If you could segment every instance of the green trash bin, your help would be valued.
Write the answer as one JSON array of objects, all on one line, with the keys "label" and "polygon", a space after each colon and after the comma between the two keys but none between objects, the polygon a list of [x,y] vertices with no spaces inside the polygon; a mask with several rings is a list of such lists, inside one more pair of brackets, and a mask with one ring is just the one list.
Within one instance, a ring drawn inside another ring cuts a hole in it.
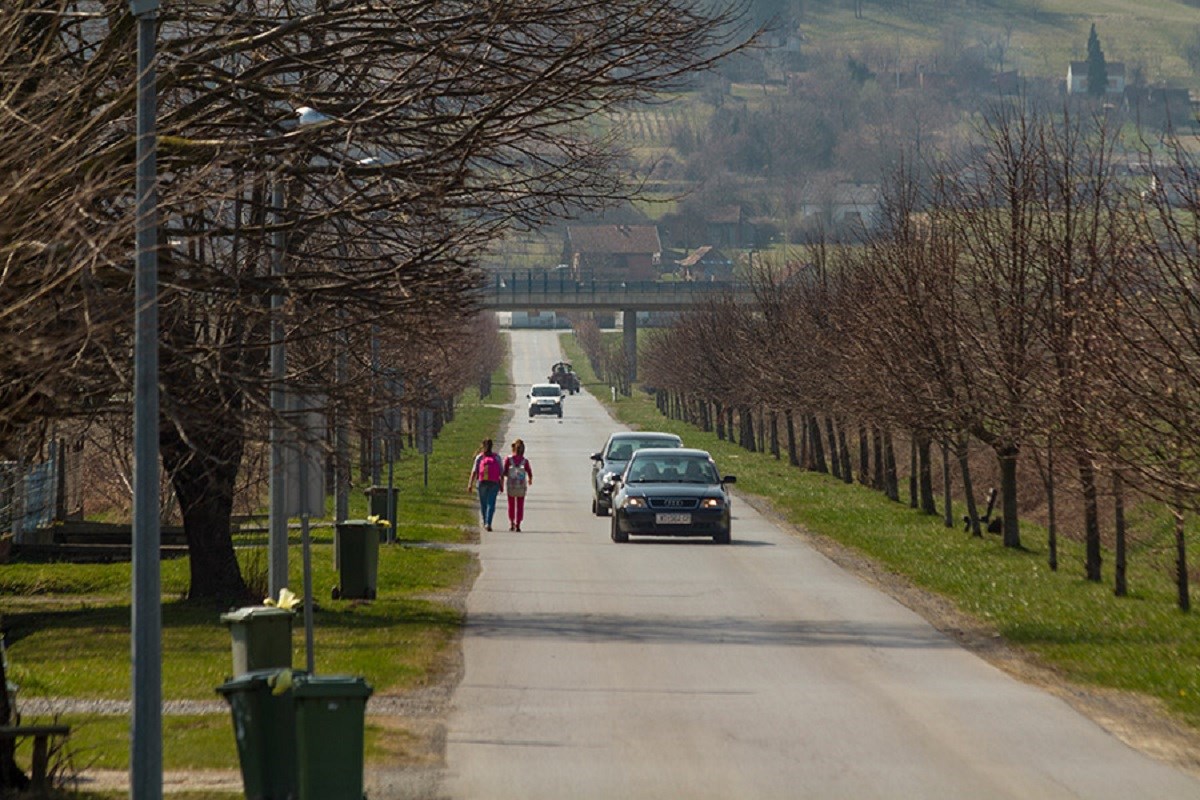
[{"label": "green trash bin", "polygon": [[[299,796],[299,775],[297,765],[296,716],[293,691],[286,691],[278,695],[273,694],[270,682],[282,670],[258,670],[234,677],[215,689],[230,705],[246,800],[296,800]],[[293,680],[303,673],[293,673]]]},{"label": "green trash bin", "polygon": [[333,589],[333,599],[346,598],[374,599],[376,595],[379,547],[379,525],[367,520],[347,520],[336,525],[335,546],[336,556],[335,561],[339,576],[339,585]]},{"label": "green trash bin", "polygon": [[222,614],[219,619],[230,628],[232,642],[233,672],[235,676],[256,670],[288,668],[292,667],[292,629],[294,613],[286,609],[269,606],[249,606]]},{"label": "green trash bin", "polygon": [[298,675],[293,688],[296,719],[296,752],[299,776],[299,800],[363,800],[364,727],[366,701],[373,691],[363,678],[354,676],[324,676]]},{"label": "green trash bin", "polygon": [[[393,517],[398,514],[398,503],[399,487],[392,487],[390,492],[391,498],[391,507],[389,511],[389,490],[387,486],[371,486],[365,490],[369,505],[369,515],[393,523]],[[386,535],[387,526],[381,526],[381,535]]]}]

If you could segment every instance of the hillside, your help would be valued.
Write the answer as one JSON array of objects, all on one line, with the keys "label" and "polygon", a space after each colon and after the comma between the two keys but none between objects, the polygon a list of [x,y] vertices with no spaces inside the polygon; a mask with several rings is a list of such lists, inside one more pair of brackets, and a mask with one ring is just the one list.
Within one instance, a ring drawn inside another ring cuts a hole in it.
[{"label": "hillside", "polygon": [[940,52],[962,48],[983,51],[994,69],[1015,69],[1028,76],[1064,76],[1068,59],[1083,59],[1089,27],[1095,24],[1109,61],[1123,61],[1131,71],[1140,72],[1148,84],[1162,83],[1200,88],[1200,77],[1189,67],[1185,48],[1196,40],[1200,26],[1200,4],[1178,0],[863,0],[861,18],[855,17],[853,0],[828,3],[762,1],[758,13],[764,17],[772,8],[793,18],[804,39],[801,46],[831,53],[871,53],[909,63],[933,65]]}]

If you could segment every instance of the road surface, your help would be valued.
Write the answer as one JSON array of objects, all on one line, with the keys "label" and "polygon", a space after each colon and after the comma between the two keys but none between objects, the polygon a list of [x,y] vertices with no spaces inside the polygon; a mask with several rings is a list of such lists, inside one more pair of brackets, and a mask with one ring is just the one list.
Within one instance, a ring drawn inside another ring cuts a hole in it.
[{"label": "road surface", "polygon": [[1131,749],[1055,697],[1019,682],[953,643],[908,609],[849,574],[736,499],[732,547],[701,540],[610,542],[608,519],[590,515],[590,456],[617,426],[587,393],[567,398],[563,420],[525,417],[526,385],[543,380],[560,356],[555,332],[515,331],[511,336],[518,401],[501,452],[516,436],[525,439],[534,474],[522,533],[508,532],[502,495],[493,532],[481,535],[481,574],[468,597],[464,679],[454,694],[448,732],[445,796],[467,800],[575,800],[583,798],[890,798],[1155,798],[1200,799],[1200,782]]}]

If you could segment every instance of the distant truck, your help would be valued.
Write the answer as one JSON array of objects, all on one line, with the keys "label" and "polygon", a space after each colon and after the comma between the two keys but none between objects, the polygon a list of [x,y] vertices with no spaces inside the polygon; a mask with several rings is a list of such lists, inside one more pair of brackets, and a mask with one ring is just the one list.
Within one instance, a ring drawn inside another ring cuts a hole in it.
[{"label": "distant truck", "polygon": [[546,382],[557,384],[563,391],[572,395],[578,393],[581,387],[579,379],[572,366],[569,362],[558,362],[553,365],[549,376]]}]

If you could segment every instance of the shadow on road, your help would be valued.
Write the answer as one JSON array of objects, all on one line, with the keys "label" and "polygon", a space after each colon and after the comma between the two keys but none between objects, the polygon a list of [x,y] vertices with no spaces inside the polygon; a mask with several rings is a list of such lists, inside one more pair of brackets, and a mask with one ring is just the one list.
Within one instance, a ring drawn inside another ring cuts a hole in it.
[{"label": "shadow on road", "polygon": [[466,633],[468,637],[497,637],[575,639],[582,641],[614,641],[692,644],[726,644],[752,646],[819,647],[859,646],[877,648],[925,649],[953,649],[955,644],[924,624],[902,625],[861,622],[767,620],[743,617],[701,617],[685,619],[653,618],[631,615],[590,615],[563,613],[559,614],[469,615]]}]

